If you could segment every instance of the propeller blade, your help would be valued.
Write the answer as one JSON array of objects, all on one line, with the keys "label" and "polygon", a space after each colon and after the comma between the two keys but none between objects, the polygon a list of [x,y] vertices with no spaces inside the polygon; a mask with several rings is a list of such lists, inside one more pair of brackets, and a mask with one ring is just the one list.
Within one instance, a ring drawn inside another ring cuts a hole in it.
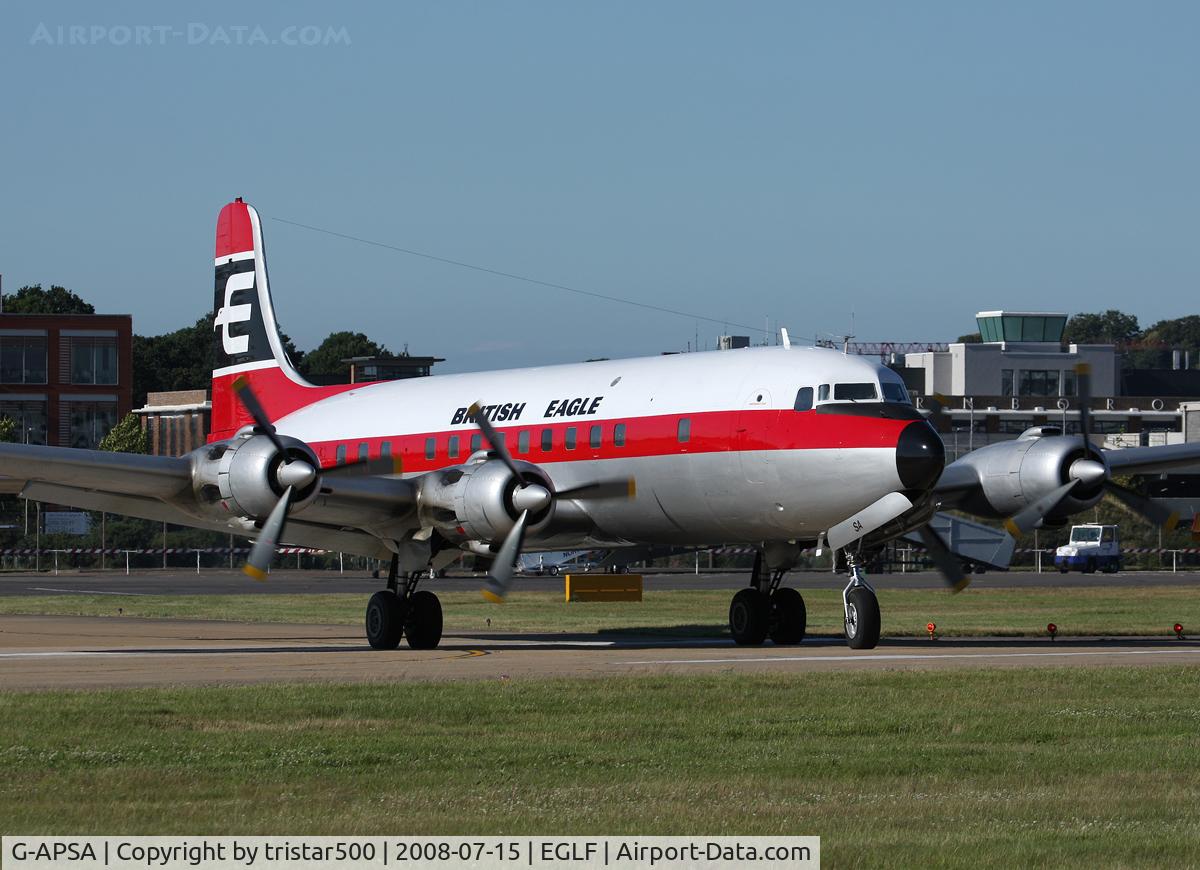
[{"label": "propeller blade", "polygon": [[248,380],[244,375],[240,375],[232,382],[232,388],[235,394],[254,420],[257,428],[267,436],[280,454],[287,456],[287,450],[277,434],[269,418],[250,385]]},{"label": "propeller blade", "polygon": [[1174,530],[1179,520],[1178,513],[1132,490],[1108,480],[1105,486],[1106,490],[1132,510],[1169,532]]},{"label": "propeller blade", "polygon": [[512,473],[518,481],[523,481],[524,477],[512,458],[503,439],[482,412],[480,403],[476,402],[469,407],[468,412],[491,446],[491,451],[495,453]]},{"label": "propeller blade", "polygon": [[1018,537],[1034,528],[1044,517],[1052,512],[1079,482],[1079,479],[1073,479],[1030,504],[1013,516],[1005,521],[1005,527],[1013,537]]},{"label": "propeller blade", "polygon": [[566,489],[557,491],[555,495],[558,498],[581,499],[632,499],[636,497],[636,480],[632,477],[602,481],[598,481],[582,484]]},{"label": "propeller blade", "polygon": [[1090,365],[1086,363],[1078,363],[1075,368],[1077,383],[1077,391],[1080,407],[1080,427],[1085,455],[1090,454],[1090,402],[1091,398],[1090,385]]},{"label": "propeller blade", "polygon": [[529,516],[529,511],[525,510],[520,515],[503,542],[487,576],[487,583],[482,591],[484,598],[494,603],[502,603],[506,595],[514,574],[514,565],[523,544],[526,524]]},{"label": "propeller blade", "polygon": [[956,592],[962,591],[970,584],[970,579],[965,572],[961,562],[949,549],[941,537],[930,525],[926,524],[917,529],[928,554],[951,589]]},{"label": "propeller blade", "polygon": [[256,580],[263,581],[267,576],[267,570],[275,554],[277,545],[283,532],[294,489],[289,485],[269,514],[243,568],[244,573]]}]

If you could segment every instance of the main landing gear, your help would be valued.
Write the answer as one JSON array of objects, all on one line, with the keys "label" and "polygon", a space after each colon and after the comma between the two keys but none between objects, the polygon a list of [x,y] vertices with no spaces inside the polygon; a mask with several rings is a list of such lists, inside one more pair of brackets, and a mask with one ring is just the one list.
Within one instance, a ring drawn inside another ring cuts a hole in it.
[{"label": "main landing gear", "polygon": [[729,624],[733,640],[740,645],[760,645],[769,637],[777,644],[798,644],[803,640],[806,626],[806,607],[802,596],[797,590],[779,586],[786,569],[772,570],[769,575],[764,569],[762,552],[756,555],[750,586],[736,593],[730,605]]},{"label": "main landing gear", "polygon": [[388,589],[374,593],[368,603],[365,620],[367,640],[373,649],[396,649],[403,635],[412,649],[434,649],[440,642],[443,625],[442,611],[439,599],[432,592],[416,589],[419,579],[428,575],[428,571],[407,572],[402,587],[398,579],[399,556],[393,555],[388,578]]},{"label": "main landing gear", "polygon": [[881,626],[881,613],[875,592],[866,579],[853,556],[849,556],[850,581],[843,591],[844,617],[844,632],[849,647],[853,649],[874,649],[878,642]]}]

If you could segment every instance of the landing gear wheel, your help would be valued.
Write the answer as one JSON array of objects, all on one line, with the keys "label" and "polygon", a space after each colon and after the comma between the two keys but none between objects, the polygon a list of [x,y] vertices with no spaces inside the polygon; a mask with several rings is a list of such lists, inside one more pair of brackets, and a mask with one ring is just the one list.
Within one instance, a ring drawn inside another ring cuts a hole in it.
[{"label": "landing gear wheel", "polygon": [[367,640],[372,648],[377,650],[394,649],[399,645],[403,632],[405,620],[405,609],[403,600],[389,590],[375,592],[370,599],[366,611],[365,623]]},{"label": "landing gear wheel", "polygon": [[443,618],[440,602],[435,594],[426,590],[419,590],[412,594],[409,600],[408,617],[405,629],[405,633],[409,646],[414,649],[433,649],[437,647],[442,636]]},{"label": "landing gear wheel", "polygon": [[803,639],[806,627],[806,607],[802,596],[796,589],[788,587],[780,587],[770,596],[771,614],[770,638],[777,644],[799,644]]},{"label": "landing gear wheel", "polygon": [[849,647],[853,649],[872,649],[877,645],[880,633],[881,623],[880,609],[875,595],[870,589],[861,586],[850,589],[846,597],[845,634]]},{"label": "landing gear wheel", "polygon": [[770,599],[756,588],[745,588],[736,593],[730,605],[729,618],[730,631],[735,642],[740,645],[761,645],[767,638],[770,626]]}]

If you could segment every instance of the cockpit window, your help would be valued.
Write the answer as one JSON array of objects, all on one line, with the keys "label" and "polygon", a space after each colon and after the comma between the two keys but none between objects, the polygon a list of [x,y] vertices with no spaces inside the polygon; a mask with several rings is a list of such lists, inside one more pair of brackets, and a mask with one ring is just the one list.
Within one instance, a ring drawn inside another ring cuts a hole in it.
[{"label": "cockpit window", "polygon": [[826,384],[822,384],[819,388],[818,393],[818,399],[823,402],[829,400],[830,394],[830,385]]},{"label": "cockpit window", "polygon": [[849,384],[837,384],[834,388],[834,401],[872,401],[878,398],[876,385],[872,383],[851,383]]},{"label": "cockpit window", "polygon": [[812,387],[803,387],[798,391],[794,407],[794,411],[807,411],[812,409],[813,405],[813,394],[814,392]]},{"label": "cockpit window", "polygon": [[881,385],[885,401],[906,404],[911,404],[910,396],[906,388],[903,384],[884,381]]}]

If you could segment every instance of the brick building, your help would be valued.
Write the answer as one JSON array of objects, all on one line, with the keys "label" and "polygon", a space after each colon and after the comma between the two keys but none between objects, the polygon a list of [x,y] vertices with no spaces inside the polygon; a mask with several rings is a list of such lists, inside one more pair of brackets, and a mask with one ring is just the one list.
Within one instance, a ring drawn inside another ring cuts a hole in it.
[{"label": "brick building", "polygon": [[146,406],[135,411],[141,418],[142,427],[147,434],[151,455],[179,456],[204,445],[211,430],[211,402],[206,390],[185,391],[155,392],[148,393]]},{"label": "brick building", "polygon": [[32,314],[0,313],[0,415],[13,419],[17,424],[16,441],[82,448],[95,448],[107,432],[132,408],[132,319],[130,315]]}]

